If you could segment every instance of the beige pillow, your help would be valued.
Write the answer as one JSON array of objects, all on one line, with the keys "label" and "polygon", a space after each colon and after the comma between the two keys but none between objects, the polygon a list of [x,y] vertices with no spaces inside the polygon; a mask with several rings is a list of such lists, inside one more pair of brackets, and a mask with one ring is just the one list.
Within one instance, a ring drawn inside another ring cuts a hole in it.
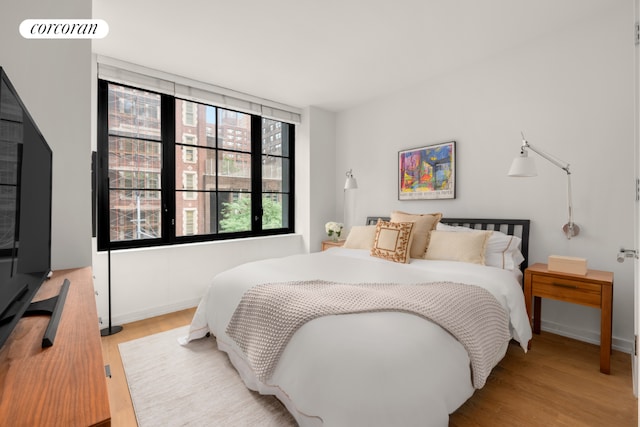
[{"label": "beige pillow", "polygon": [[433,230],[431,234],[430,244],[426,252],[425,259],[434,260],[443,260],[458,261],[485,265],[485,260],[484,256],[487,242],[492,231],[480,231],[471,233],[467,233],[451,231],[443,231]]},{"label": "beige pillow", "polygon": [[378,220],[373,246],[371,250],[371,255],[380,258],[395,262],[404,263],[408,263],[410,258],[410,250],[413,234],[414,222],[391,222]]},{"label": "beige pillow", "polygon": [[395,211],[391,213],[391,222],[414,222],[415,224],[413,234],[414,234],[410,252],[411,258],[424,258],[425,252],[429,244],[430,232],[435,229],[437,224],[442,217],[442,213],[420,214],[412,214],[400,211]]},{"label": "beige pillow", "polygon": [[[485,265],[492,266],[513,271],[518,269],[524,260],[524,258],[520,250],[522,238],[515,236],[506,234],[498,230],[494,230],[487,240],[485,251]],[[462,226],[452,226],[439,222],[435,230],[462,232],[480,232],[480,230]]]},{"label": "beige pillow", "polygon": [[353,226],[350,231],[343,246],[344,248],[357,249],[371,249],[374,243],[376,232],[376,225],[370,225],[368,226]]}]

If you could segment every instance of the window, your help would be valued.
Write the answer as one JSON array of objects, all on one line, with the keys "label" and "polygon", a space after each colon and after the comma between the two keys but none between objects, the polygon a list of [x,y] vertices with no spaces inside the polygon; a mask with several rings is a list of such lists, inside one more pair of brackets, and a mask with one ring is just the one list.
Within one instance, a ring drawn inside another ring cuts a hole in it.
[{"label": "window", "polygon": [[197,210],[192,208],[190,209],[184,209],[183,214],[183,236],[193,235],[197,234]]},{"label": "window", "polygon": [[99,84],[98,193],[98,249],[149,246],[287,233],[293,232],[293,169],[294,125],[249,114],[100,80]]},{"label": "window", "polygon": [[197,163],[197,151],[195,147],[197,144],[197,140],[195,135],[188,134],[184,134],[183,137],[182,158],[183,162],[188,163]]},{"label": "window", "polygon": [[185,200],[197,200],[197,193],[192,190],[197,190],[196,172],[183,172],[183,189],[187,191],[182,191],[184,201]]},{"label": "window", "polygon": [[196,148],[184,146],[182,152],[183,156],[183,162],[186,163],[197,163],[197,152]]},{"label": "window", "polygon": [[186,101],[182,101],[182,112],[183,124],[187,126],[197,126],[197,118],[196,107],[194,103]]}]

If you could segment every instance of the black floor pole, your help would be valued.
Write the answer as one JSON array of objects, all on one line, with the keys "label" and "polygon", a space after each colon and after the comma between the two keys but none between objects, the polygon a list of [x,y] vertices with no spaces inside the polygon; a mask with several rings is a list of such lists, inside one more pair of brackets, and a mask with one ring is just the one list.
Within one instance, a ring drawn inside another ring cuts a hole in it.
[{"label": "black floor pole", "polygon": [[109,245],[108,252],[108,305],[109,327],[101,329],[101,336],[109,336],[122,331],[123,327],[121,326],[112,326],[111,303],[111,250]]}]

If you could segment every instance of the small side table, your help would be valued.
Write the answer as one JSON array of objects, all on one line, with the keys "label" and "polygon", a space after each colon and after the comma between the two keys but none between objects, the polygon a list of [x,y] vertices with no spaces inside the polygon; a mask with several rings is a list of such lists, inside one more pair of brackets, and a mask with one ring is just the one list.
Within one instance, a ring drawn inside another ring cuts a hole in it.
[{"label": "small side table", "polygon": [[524,275],[524,287],[526,310],[531,321],[533,313],[532,327],[534,333],[540,334],[541,298],[548,298],[597,308],[601,309],[600,358],[600,372],[610,375],[610,360],[612,340],[612,312],[613,276],[612,272],[596,270],[588,270],[586,276],[549,271],[547,264],[538,263],[526,268]]},{"label": "small side table", "polygon": [[340,247],[344,245],[345,241],[346,240],[340,240],[336,241],[330,240],[326,240],[322,242],[322,246],[321,250],[324,251],[330,248],[335,247]]}]

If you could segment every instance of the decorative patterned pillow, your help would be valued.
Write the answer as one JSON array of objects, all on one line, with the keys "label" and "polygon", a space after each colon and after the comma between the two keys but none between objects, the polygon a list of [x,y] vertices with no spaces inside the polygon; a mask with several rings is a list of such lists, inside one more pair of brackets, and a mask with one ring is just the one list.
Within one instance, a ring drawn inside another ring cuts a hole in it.
[{"label": "decorative patterned pillow", "polygon": [[420,214],[412,214],[400,211],[393,211],[391,214],[391,222],[414,222],[415,224],[413,233],[414,237],[411,246],[410,254],[411,258],[424,258],[426,250],[429,244],[430,234],[435,228],[442,216],[442,213]]},{"label": "decorative patterned pillow", "polygon": [[471,233],[466,233],[451,231],[438,231],[436,230],[431,232],[431,241],[425,255],[425,259],[434,260],[444,260],[465,262],[485,265],[485,251],[487,242],[493,231],[479,231]]},{"label": "decorative patterned pillow", "polygon": [[353,249],[371,249],[374,243],[376,232],[377,227],[374,225],[367,226],[353,226],[350,230],[343,247]]},{"label": "decorative patterned pillow", "polygon": [[373,246],[370,252],[372,256],[400,263],[408,263],[410,258],[410,251],[413,235],[414,222],[396,222],[384,221],[379,219],[376,226],[376,231]]}]

